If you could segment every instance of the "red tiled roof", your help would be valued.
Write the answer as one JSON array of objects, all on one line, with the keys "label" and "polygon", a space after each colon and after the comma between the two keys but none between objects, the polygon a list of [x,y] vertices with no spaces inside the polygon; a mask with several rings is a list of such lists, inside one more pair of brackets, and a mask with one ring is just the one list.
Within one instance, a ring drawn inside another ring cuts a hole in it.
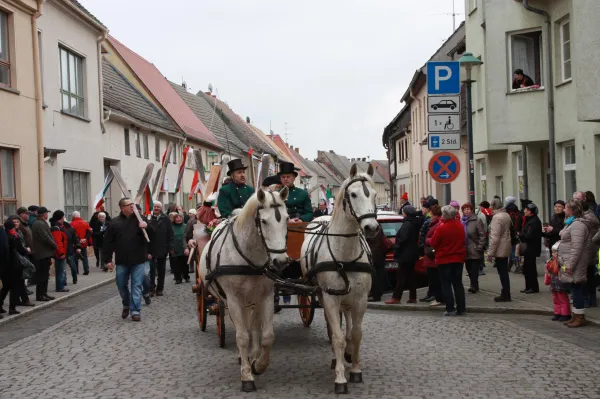
[{"label": "red tiled roof", "polygon": [[269,136],[274,143],[287,155],[289,159],[291,159],[295,166],[300,169],[299,174],[301,177],[305,177],[309,175],[304,167],[302,162],[296,155],[295,151],[290,149],[287,145],[281,138],[281,137],[277,134]]},{"label": "red tiled roof", "polygon": [[222,149],[220,142],[213,134],[200,120],[171,86],[167,80],[153,64],[149,62],[139,55],[128,48],[113,37],[109,35],[108,39],[119,54],[163,107],[186,134],[207,144],[218,149]]}]

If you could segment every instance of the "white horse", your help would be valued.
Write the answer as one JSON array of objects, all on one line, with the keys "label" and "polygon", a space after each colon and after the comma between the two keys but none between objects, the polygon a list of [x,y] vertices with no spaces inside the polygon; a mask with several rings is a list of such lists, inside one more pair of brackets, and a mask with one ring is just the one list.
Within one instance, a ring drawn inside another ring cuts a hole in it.
[{"label": "white horse", "polygon": [[[247,202],[243,209],[233,218],[221,223],[212,233],[211,241],[205,246],[200,258],[200,273],[205,288],[214,296],[226,301],[230,316],[236,330],[236,340],[241,360],[241,369],[242,391],[249,392],[256,390],[253,374],[259,375],[265,371],[270,361],[270,353],[274,340],[273,318],[274,310],[274,281],[263,275],[265,269],[283,270],[288,264],[286,244],[288,215],[285,203],[289,191],[285,188],[278,193],[266,192],[260,189]],[[251,329],[252,347],[249,354],[250,336]]]},{"label": "white horse", "polygon": [[[380,227],[376,219],[375,201],[376,193],[373,187],[373,169],[370,164],[366,174],[358,172],[356,164],[352,164],[350,178],[344,181],[337,197],[333,214],[329,223],[316,230],[317,224],[308,225],[301,253],[301,262],[303,273],[319,286],[321,291],[320,302],[324,309],[326,320],[332,333],[332,346],[335,357],[331,367],[335,369],[335,394],[348,394],[347,381],[345,377],[344,356],[352,364],[350,372],[350,382],[361,383],[362,379],[359,350],[362,337],[362,321],[367,308],[368,295],[371,287],[371,273],[372,267],[369,248],[365,241],[363,234],[371,237],[378,233]],[[342,332],[340,315],[343,311],[346,322],[346,335]],[[323,234],[311,234],[319,232]]]}]

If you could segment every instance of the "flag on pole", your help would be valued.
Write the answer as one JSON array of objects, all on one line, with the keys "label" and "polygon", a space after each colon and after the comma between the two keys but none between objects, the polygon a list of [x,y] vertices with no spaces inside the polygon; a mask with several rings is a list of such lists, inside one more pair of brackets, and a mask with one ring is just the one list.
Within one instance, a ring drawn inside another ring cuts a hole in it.
[{"label": "flag on pole", "polygon": [[193,151],[190,147],[186,147],[183,151],[182,161],[179,169],[178,176],[175,188],[174,189],[174,193],[178,193],[180,190],[181,184],[182,182],[186,164],[188,153]]},{"label": "flag on pole", "polygon": [[104,203],[104,198],[107,191],[114,177],[114,176],[112,172],[110,170],[105,179],[104,185],[102,189],[96,196],[94,201],[95,209],[98,210]]},{"label": "flag on pole", "polygon": [[329,202],[328,200],[332,198],[332,194],[329,188],[324,186],[323,184],[320,185],[321,191],[321,199],[326,200],[324,201]]},{"label": "flag on pole", "polygon": [[261,174],[262,165],[262,161],[259,161],[257,168],[257,180],[255,188],[256,187],[261,187],[261,181],[265,179],[262,179]]},{"label": "flag on pole", "polygon": [[249,157],[251,157],[253,155],[254,151],[253,147],[252,149],[251,147],[250,150],[248,152]]},{"label": "flag on pole", "polygon": [[153,211],[153,206],[154,206],[150,188],[147,184],[144,194],[144,203],[145,207],[144,211],[144,215],[148,215],[152,213]]},{"label": "flag on pole", "polygon": [[196,193],[197,193],[199,180],[199,173],[197,169],[194,174],[191,188],[188,196],[188,200],[191,201]]}]

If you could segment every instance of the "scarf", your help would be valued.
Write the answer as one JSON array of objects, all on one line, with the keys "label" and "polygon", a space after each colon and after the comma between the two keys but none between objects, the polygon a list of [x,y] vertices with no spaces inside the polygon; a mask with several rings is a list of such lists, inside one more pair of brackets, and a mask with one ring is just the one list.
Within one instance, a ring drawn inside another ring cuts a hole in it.
[{"label": "scarf", "polygon": [[13,229],[8,230],[8,233],[16,237],[18,237],[18,235],[16,231],[16,228],[11,228]]},{"label": "scarf", "polygon": [[575,216],[572,216],[565,219],[565,226],[568,226],[575,220]]},{"label": "scarf", "polygon": [[468,239],[469,241],[467,230],[467,226],[468,222],[471,217],[469,214],[469,216],[463,215],[461,219],[460,219],[462,224],[463,224],[465,235],[465,244],[468,248]]}]

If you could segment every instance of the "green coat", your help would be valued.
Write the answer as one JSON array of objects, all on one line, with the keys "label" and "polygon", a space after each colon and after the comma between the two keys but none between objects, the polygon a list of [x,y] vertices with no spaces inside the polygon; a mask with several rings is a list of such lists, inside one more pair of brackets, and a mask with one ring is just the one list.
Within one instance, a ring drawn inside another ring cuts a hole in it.
[{"label": "green coat", "polygon": [[184,256],[185,246],[184,234],[186,225],[183,223],[179,224],[173,224],[174,238],[173,250],[174,250],[173,256],[176,257]]},{"label": "green coat", "polygon": [[238,185],[232,182],[224,186],[219,190],[218,203],[218,208],[222,218],[226,218],[230,216],[233,210],[243,208],[247,201],[255,192],[251,186],[245,185]]},{"label": "green coat", "polygon": [[307,191],[303,189],[298,188],[294,186],[289,190],[289,194],[286,202],[288,214],[291,219],[298,217],[304,222],[308,222],[312,221],[313,217],[313,213],[311,201]]}]

